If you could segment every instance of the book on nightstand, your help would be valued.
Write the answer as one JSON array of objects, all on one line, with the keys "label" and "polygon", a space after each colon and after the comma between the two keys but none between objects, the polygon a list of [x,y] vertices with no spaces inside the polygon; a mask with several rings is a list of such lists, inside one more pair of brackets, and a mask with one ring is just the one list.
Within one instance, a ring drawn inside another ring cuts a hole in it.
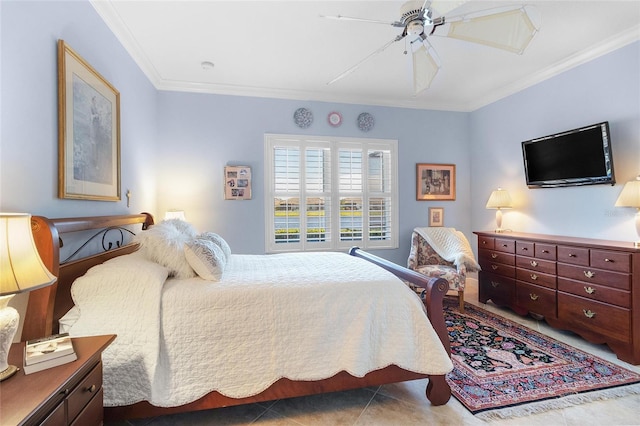
[{"label": "book on nightstand", "polygon": [[68,334],[60,334],[35,340],[27,341],[25,345],[24,362],[24,368],[25,374],[29,374],[38,371],[73,361],[77,358],[73,346],[71,338]]}]

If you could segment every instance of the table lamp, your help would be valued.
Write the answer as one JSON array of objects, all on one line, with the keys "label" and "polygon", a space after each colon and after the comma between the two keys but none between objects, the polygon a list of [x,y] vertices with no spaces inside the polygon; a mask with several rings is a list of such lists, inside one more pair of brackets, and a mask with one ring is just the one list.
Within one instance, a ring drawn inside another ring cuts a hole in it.
[{"label": "table lamp", "polygon": [[39,256],[31,230],[31,215],[24,213],[0,213],[0,381],[7,379],[17,372],[18,368],[8,364],[8,354],[19,323],[19,314],[14,308],[7,305],[14,294],[33,290],[53,284],[57,278],[50,273]]},{"label": "table lamp", "polygon": [[184,211],[180,210],[169,210],[165,212],[164,220],[179,219],[184,221],[186,220],[185,213]]},{"label": "table lamp", "polygon": [[504,232],[505,230],[501,228],[502,224],[502,213],[501,209],[508,209],[512,208],[512,201],[510,196],[508,192],[502,188],[498,188],[492,192],[486,205],[486,209],[497,209],[496,214],[496,228],[495,232]]},{"label": "table lamp", "polygon": [[[626,183],[616,201],[615,206],[620,207],[633,207],[637,209],[635,217],[635,221],[636,233],[640,239],[640,174],[636,179]],[[635,247],[640,247],[640,240],[633,243]]]}]

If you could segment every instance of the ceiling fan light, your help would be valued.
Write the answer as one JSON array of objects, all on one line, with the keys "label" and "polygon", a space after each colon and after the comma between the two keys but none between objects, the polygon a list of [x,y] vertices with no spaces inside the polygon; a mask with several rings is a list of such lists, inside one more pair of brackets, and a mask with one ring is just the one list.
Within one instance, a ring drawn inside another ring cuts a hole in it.
[{"label": "ceiling fan light", "polygon": [[518,9],[501,12],[483,16],[479,16],[450,23],[448,37],[482,44],[520,54],[524,51],[538,30],[523,7]]}]

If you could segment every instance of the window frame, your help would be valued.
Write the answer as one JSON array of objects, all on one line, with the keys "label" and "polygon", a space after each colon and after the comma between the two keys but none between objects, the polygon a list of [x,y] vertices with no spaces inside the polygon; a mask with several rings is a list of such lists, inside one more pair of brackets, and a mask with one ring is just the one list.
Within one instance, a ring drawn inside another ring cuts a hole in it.
[{"label": "window frame", "polygon": [[[398,170],[398,141],[394,139],[383,139],[283,134],[265,134],[264,138],[265,226],[265,252],[270,253],[297,251],[341,251],[356,246],[366,249],[397,249],[399,238],[399,193]],[[300,156],[299,189],[293,197],[297,197],[299,201],[300,238],[298,242],[279,243],[275,242],[275,218],[274,199],[279,196],[284,197],[288,192],[277,192],[275,186],[274,149],[277,147],[290,147],[299,149]],[[322,195],[330,197],[329,215],[330,219],[330,236],[327,241],[317,242],[308,242],[306,236],[306,198],[318,194],[307,190],[305,173],[306,149],[329,147],[331,154],[330,166],[331,170],[330,187],[328,192],[322,192]],[[340,199],[350,195],[362,196],[362,222],[363,238],[355,241],[340,241]],[[340,192],[339,152],[341,148],[354,148],[362,151],[362,161],[361,192]],[[381,240],[371,239],[368,232],[370,215],[370,201],[376,194],[390,199],[390,238]],[[369,189],[369,153],[373,150],[390,151],[390,187],[389,191],[375,192]]]}]

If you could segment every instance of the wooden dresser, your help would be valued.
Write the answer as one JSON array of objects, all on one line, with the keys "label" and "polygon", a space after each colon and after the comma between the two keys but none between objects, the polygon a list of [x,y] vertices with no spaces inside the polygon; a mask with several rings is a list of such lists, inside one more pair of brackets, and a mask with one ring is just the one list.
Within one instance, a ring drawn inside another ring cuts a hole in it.
[{"label": "wooden dresser", "polygon": [[115,338],[115,335],[73,338],[73,345],[78,357],[76,361],[27,375],[22,370],[24,342],[13,344],[9,356],[9,364],[21,367],[16,375],[0,383],[0,425],[101,425],[103,421],[103,402],[101,354]]},{"label": "wooden dresser", "polygon": [[605,343],[615,352],[619,359],[636,365],[640,364],[640,250],[631,243],[537,234],[517,233],[474,232],[478,237],[478,257],[482,270],[479,274],[479,302],[484,303],[491,299],[496,305],[507,306],[522,315],[530,314],[538,318],[543,317],[552,327],[573,331],[592,343]]}]

